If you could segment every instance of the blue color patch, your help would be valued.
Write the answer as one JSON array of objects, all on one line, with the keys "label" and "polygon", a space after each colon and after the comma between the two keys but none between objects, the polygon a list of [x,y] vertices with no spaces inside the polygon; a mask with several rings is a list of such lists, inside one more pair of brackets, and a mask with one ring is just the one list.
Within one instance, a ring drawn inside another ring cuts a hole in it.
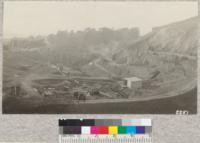
[{"label": "blue color patch", "polygon": [[136,134],[136,127],[134,126],[127,126],[127,134]]},{"label": "blue color patch", "polygon": [[137,126],[136,129],[136,133],[139,134],[145,134],[145,127],[143,126]]}]

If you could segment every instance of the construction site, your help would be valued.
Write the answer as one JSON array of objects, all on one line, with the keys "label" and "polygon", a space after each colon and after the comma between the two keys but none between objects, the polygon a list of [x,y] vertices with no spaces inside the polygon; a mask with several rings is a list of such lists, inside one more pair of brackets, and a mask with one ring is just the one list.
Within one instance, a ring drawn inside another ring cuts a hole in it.
[{"label": "construction site", "polygon": [[[41,77],[38,75],[27,75],[25,79],[24,78],[20,79],[20,77],[16,77],[15,82],[10,82],[13,84],[4,84],[10,86],[4,86],[4,90],[7,96],[25,98],[33,96],[40,98],[42,98],[42,100],[45,104],[58,102],[59,103],[68,103],[73,104],[82,103],[86,103],[89,101],[93,101],[101,103],[105,100],[120,99],[128,99],[143,96],[143,93],[154,86],[156,86],[152,84],[156,81],[156,77],[160,74],[159,71],[153,73],[153,75],[148,79],[144,80],[140,78],[136,77],[123,78],[115,77],[99,77],[79,76],[75,76],[69,72],[66,73],[63,69],[64,68],[60,66],[55,68],[56,72],[55,72],[47,77]],[[24,67],[20,69],[26,70],[24,69],[27,68],[27,70],[32,70],[29,66]]]},{"label": "construction site", "polygon": [[[197,57],[196,52],[197,44],[197,27],[196,23],[197,19],[196,17],[183,21],[163,26],[150,32],[146,35],[140,36],[137,29],[120,29],[116,30],[108,28],[96,29],[87,29],[78,32],[58,31],[57,33],[42,37],[15,38],[5,41],[3,53],[3,113],[45,113],[91,113],[97,111],[101,113],[133,113],[133,108],[141,108],[140,111],[146,113],[170,113],[174,112],[179,108],[187,109],[194,113],[196,112],[196,102]],[[140,105],[141,102],[145,102],[146,109]],[[165,111],[170,105],[174,109]]]}]

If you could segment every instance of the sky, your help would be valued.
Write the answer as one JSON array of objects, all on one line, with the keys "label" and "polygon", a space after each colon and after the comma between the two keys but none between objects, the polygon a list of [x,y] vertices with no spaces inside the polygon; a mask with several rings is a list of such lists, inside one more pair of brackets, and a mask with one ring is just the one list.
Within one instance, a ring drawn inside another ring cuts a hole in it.
[{"label": "sky", "polygon": [[103,27],[114,28],[112,29],[140,27],[141,36],[151,31],[153,27],[161,26],[164,25],[199,15],[198,14],[198,2],[182,2],[178,1],[174,2],[158,2],[154,1],[144,2],[140,1],[136,2],[129,2],[131,1],[123,2],[112,2],[114,1],[106,2],[96,2],[88,1],[83,2],[77,1],[78,2],[68,1],[53,1],[5,1],[4,5],[3,26],[4,38],[21,37],[43,35],[43,36],[63,30],[73,31],[83,30],[88,27],[97,29]]}]

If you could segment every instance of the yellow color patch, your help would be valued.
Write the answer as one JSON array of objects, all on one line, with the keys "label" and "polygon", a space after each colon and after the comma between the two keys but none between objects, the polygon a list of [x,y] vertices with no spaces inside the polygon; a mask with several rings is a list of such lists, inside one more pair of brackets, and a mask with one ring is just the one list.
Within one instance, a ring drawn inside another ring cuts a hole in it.
[{"label": "yellow color patch", "polygon": [[109,134],[118,134],[118,127],[116,126],[109,126],[109,129],[108,127]]}]

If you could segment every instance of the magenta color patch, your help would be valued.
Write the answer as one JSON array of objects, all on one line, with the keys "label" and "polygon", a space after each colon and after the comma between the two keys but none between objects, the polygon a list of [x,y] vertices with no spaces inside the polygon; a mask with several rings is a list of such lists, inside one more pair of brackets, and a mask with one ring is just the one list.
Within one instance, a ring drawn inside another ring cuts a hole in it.
[{"label": "magenta color patch", "polygon": [[91,129],[91,134],[99,134],[100,129],[99,131],[100,128],[97,126],[92,126]]}]

